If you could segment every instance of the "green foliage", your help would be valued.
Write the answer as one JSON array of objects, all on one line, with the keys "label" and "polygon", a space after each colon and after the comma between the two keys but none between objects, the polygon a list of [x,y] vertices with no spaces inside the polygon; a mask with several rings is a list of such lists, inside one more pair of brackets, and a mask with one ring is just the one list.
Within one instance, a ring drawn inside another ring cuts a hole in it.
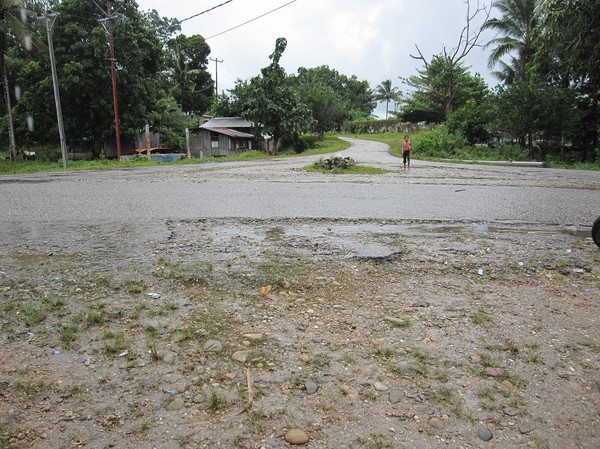
[{"label": "green foliage", "polygon": [[443,125],[439,125],[429,131],[424,132],[413,138],[412,143],[415,157],[419,157],[423,156],[437,158],[453,158],[457,156],[459,150],[467,146],[467,140],[459,133],[453,134],[449,133],[447,127]]},{"label": "green foliage", "polygon": [[169,58],[169,80],[171,87],[171,93],[184,112],[200,115],[207,111],[213,101],[214,83],[207,69],[208,57],[210,53],[210,48],[202,36],[196,35],[188,37],[184,35],[179,35],[167,43]]},{"label": "green foliage", "polygon": [[298,90],[294,86],[279,63],[288,42],[283,38],[277,38],[275,51],[269,56],[273,63],[261,70],[261,75],[251,79],[249,83],[249,89],[244,91],[245,96],[242,100],[242,116],[253,122],[257,135],[267,134],[271,136],[275,145],[275,151],[277,151],[281,138],[286,137],[293,139],[296,135],[309,128],[311,121],[310,112],[306,106],[301,100]]},{"label": "green foliage", "polygon": [[519,81],[528,80],[528,66],[532,62],[535,52],[534,38],[539,31],[540,15],[542,0],[495,0],[492,5],[501,13],[501,17],[488,19],[483,25],[483,29],[495,31],[497,36],[487,43],[486,47],[494,47],[489,58],[489,66],[492,67],[501,61],[504,56],[511,55],[511,63],[502,63],[502,69],[495,74],[508,84]]},{"label": "green foliage", "polygon": [[500,87],[497,96],[497,117],[499,131],[516,139],[521,146],[527,147],[533,156],[534,150],[535,141],[541,158],[549,154],[562,154],[566,151],[565,146],[561,147],[561,141],[573,137],[579,118],[574,92],[570,89],[561,88],[542,83],[526,82],[518,82],[506,87]]},{"label": "green foliage", "polygon": [[415,90],[410,97],[406,100],[401,108],[400,115],[404,121],[415,122],[443,123],[450,113],[466,106],[468,101],[473,101],[477,105],[481,105],[489,94],[489,90],[483,79],[477,75],[471,75],[462,63],[453,61],[442,55],[436,55],[424,69],[418,71],[418,75],[412,77],[404,81]]},{"label": "green foliage", "polygon": [[376,87],[374,94],[374,100],[381,102],[386,101],[386,115],[385,117],[387,120],[388,116],[389,102],[392,101],[395,103],[399,101],[402,95],[402,94],[397,87],[392,86],[392,81],[389,79],[385,79],[381,84]]}]

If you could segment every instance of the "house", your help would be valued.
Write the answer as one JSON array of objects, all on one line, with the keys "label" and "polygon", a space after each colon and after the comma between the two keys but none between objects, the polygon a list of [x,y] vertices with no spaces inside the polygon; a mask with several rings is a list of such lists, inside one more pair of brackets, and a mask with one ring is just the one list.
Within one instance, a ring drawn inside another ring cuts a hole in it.
[{"label": "house", "polygon": [[258,147],[255,141],[255,137],[252,133],[252,123],[240,117],[219,117],[210,119],[198,127],[190,130],[190,148],[192,156],[200,158],[204,157],[219,156],[228,156],[251,150]]}]

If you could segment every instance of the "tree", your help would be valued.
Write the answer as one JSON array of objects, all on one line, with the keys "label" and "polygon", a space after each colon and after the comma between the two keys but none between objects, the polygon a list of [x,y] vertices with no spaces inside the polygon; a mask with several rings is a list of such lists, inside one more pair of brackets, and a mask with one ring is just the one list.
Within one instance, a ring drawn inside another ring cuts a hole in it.
[{"label": "tree", "polygon": [[284,137],[290,140],[295,140],[300,132],[309,128],[311,123],[310,111],[301,100],[298,90],[294,86],[279,63],[288,41],[283,37],[276,40],[275,50],[269,57],[272,61],[270,65],[261,69],[261,75],[250,79],[249,88],[245,91],[246,97],[242,99],[243,116],[253,122],[260,136],[265,133],[273,138],[275,152]]},{"label": "tree", "polygon": [[9,141],[9,149],[12,161],[16,161],[16,145],[12,112],[11,97],[6,65],[6,55],[13,36],[30,50],[32,41],[31,36],[26,24],[25,13],[24,8],[25,4],[25,0],[0,0],[0,70],[2,77],[4,101],[7,117],[7,122]]},{"label": "tree", "polygon": [[391,101],[398,102],[402,94],[397,87],[393,87],[391,79],[386,79],[380,84],[376,87],[374,94],[374,100],[381,102],[386,101],[386,114],[385,118],[388,119],[388,112],[389,102]]},{"label": "tree", "polygon": [[564,87],[573,86],[578,92],[578,109],[581,116],[580,128],[572,140],[574,144],[588,150],[598,149],[600,126],[600,72],[597,65],[600,60],[600,11],[597,0],[559,0],[545,0],[542,9],[542,31],[539,41],[540,46],[535,59],[537,73],[547,81]]},{"label": "tree", "polygon": [[540,7],[544,0],[495,0],[491,5],[501,12],[501,17],[488,19],[483,25],[482,30],[494,30],[501,35],[487,42],[486,47],[494,46],[489,58],[489,64],[490,68],[494,67],[504,56],[513,54],[513,58],[510,64],[503,64],[502,70],[499,74],[505,81],[522,80],[527,80],[527,68],[532,61],[535,53],[534,37],[538,31],[540,20]]},{"label": "tree", "polygon": [[473,30],[473,23],[480,14],[484,15],[487,21],[490,11],[477,1],[473,12],[471,8],[470,0],[462,0],[466,6],[465,23],[460,33],[455,49],[447,50],[445,46],[439,55],[433,57],[431,61],[432,68],[417,45],[416,47],[418,55],[410,55],[413,59],[422,60],[425,69],[419,72],[421,77],[407,80],[410,86],[412,81],[417,83],[415,87],[422,88],[436,104],[443,104],[443,111],[435,111],[442,121],[448,114],[452,112],[458,102],[457,98],[460,94],[460,80],[466,71],[462,62],[467,55],[478,45],[483,28]]},{"label": "tree", "polygon": [[466,67],[461,63],[449,64],[448,59],[442,55],[435,55],[424,69],[418,71],[418,75],[413,76],[404,81],[414,89],[409,98],[406,99],[401,109],[401,115],[406,121],[417,122],[442,123],[455,111],[465,106],[468,100],[473,100],[476,105],[481,105],[489,91],[486,84],[481,77],[471,75]]},{"label": "tree", "polygon": [[[91,150],[98,156],[103,146],[114,142],[115,132],[107,33],[101,21],[106,18],[105,12],[92,2],[85,0],[64,0],[55,6],[58,17],[53,30],[53,37],[61,95],[65,132],[69,137],[70,145]],[[172,120],[161,120],[157,113],[171,114],[176,113],[169,102],[164,101],[169,95],[166,75],[166,59],[163,39],[170,35],[173,23],[166,21],[162,22],[153,14],[140,14],[135,2],[115,3],[113,16],[119,16],[113,23],[121,135],[131,144],[146,124],[160,123],[166,133],[165,123],[176,123]],[[23,138],[35,139],[38,143],[55,143],[55,124],[49,120],[48,98],[53,97],[50,71],[47,58],[25,58],[13,49],[9,55],[15,78],[19,80],[24,95],[14,109],[19,116],[18,122],[25,123],[28,116],[36,123],[34,132],[22,127],[18,130]],[[150,24],[159,25],[163,27],[153,28]],[[184,118],[184,113],[178,108],[178,112]],[[170,104],[159,108],[160,104]]]},{"label": "tree", "polygon": [[517,140],[522,147],[527,147],[533,156],[535,142],[542,144],[547,148],[541,148],[543,153],[551,153],[564,156],[564,138],[573,134],[579,121],[576,105],[575,96],[572,90],[550,85],[546,83],[527,81],[520,81],[511,85],[499,87],[496,102],[497,114],[500,131]]},{"label": "tree", "polygon": [[202,114],[210,107],[213,99],[214,84],[209,72],[207,71],[208,57],[210,53],[210,48],[201,35],[190,36],[180,35],[169,41],[168,46],[170,57],[170,65],[169,76],[172,95],[180,105],[183,111],[197,115]]}]

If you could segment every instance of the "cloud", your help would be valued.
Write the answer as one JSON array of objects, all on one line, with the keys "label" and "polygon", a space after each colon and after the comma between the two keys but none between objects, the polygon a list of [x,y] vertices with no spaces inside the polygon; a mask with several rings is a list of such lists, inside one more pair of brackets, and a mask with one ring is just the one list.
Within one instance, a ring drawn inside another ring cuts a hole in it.
[{"label": "cloud", "polygon": [[[356,75],[359,79],[368,81],[373,88],[386,79],[391,79],[394,85],[403,89],[398,78],[415,75],[423,63],[410,57],[416,55],[418,46],[427,60],[445,49],[449,51],[455,48],[465,23],[466,11],[464,0],[335,0],[297,0],[291,4],[289,0],[263,0],[257,1],[235,0],[228,4],[183,23],[182,28],[185,35],[200,34],[206,38],[230,29],[275,9],[279,9],[243,26],[208,40],[212,52],[211,57],[224,60],[218,66],[219,90],[233,88],[236,79],[247,79],[260,73],[260,69],[270,63],[269,56],[273,51],[277,37],[285,37],[289,44],[280,62],[288,73],[295,73],[299,67],[314,67],[326,65],[347,76]],[[185,0],[137,0],[141,10],[156,9],[160,15],[182,19],[222,3],[225,0],[198,3]],[[487,68],[487,52],[477,47],[464,62],[484,76],[489,84],[495,83]],[[476,30],[484,18],[480,15],[473,25]],[[209,69],[215,77],[215,63],[210,63]],[[477,2],[472,0],[472,9]]]}]

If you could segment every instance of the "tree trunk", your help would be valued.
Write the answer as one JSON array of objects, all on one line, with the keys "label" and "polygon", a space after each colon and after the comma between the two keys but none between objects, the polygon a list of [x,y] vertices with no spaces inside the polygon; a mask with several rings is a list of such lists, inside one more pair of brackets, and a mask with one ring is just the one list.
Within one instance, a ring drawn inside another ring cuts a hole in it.
[{"label": "tree trunk", "polygon": [[0,70],[2,73],[2,77],[3,89],[7,115],[9,139],[9,148],[12,162],[16,162],[16,147],[13,123],[11,103],[10,100],[10,91],[8,83],[8,78],[6,70],[5,58],[4,47],[5,49],[6,35],[1,32],[0,39]]}]

